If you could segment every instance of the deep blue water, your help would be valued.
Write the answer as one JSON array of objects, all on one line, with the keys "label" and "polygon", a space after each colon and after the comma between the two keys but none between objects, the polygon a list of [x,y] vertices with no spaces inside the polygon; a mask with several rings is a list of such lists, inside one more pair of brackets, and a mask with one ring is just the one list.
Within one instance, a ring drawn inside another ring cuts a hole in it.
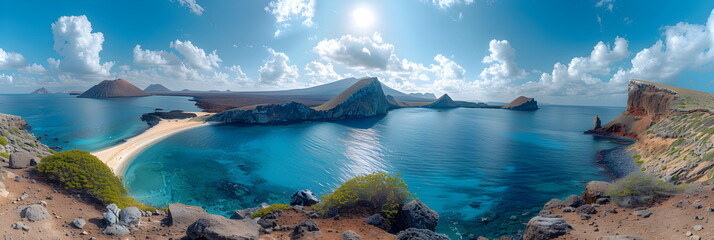
[{"label": "deep blue water", "polygon": [[239,126],[217,125],[197,128],[169,137],[139,154],[129,166],[125,175],[125,182],[132,196],[145,203],[158,206],[176,202],[202,206],[212,213],[228,215],[234,210],[254,206],[262,202],[286,203],[293,192],[300,189],[311,189],[319,195],[327,194],[341,183],[357,175],[380,171],[400,174],[417,197],[441,215],[438,231],[458,239],[458,235],[483,235],[489,237],[515,233],[523,228],[522,224],[532,217],[547,200],[581,192],[587,180],[609,180],[602,168],[594,164],[597,151],[617,145],[581,132],[592,127],[594,114],[599,114],[603,121],[610,121],[625,108],[604,107],[544,106],[539,111],[524,112],[495,109],[463,109],[439,110],[414,108],[394,110],[384,117],[276,126]]},{"label": "deep blue water", "polygon": [[[60,146],[65,150],[72,149],[79,149],[87,151],[93,151],[116,145],[119,141],[137,135],[149,127],[139,119],[141,114],[154,111],[155,107],[170,110],[200,111],[194,104],[185,97],[156,96],[132,98],[98,99],[79,98],[66,94],[44,94],[40,95],[28,94],[0,94],[0,113],[4,113],[22,116],[33,128],[31,132],[44,138],[40,141],[51,147]],[[53,138],[58,138],[57,142]]]}]

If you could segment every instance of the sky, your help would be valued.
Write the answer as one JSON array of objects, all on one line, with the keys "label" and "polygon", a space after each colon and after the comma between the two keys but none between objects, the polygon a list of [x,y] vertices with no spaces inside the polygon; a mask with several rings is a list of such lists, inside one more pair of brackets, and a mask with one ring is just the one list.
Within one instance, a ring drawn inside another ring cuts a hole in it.
[{"label": "sky", "polygon": [[530,0],[369,0],[351,1],[293,0],[209,1],[205,0],[101,1],[16,1],[0,0],[0,93],[26,93],[42,86],[52,91],[84,90],[105,79],[123,78],[142,88],[156,82],[175,90],[270,90],[308,87],[350,77],[376,76],[386,85],[405,92],[428,92],[440,95],[446,93],[458,100],[507,102],[520,95],[534,97],[542,103],[569,105],[593,105],[624,106],[628,79],[639,79],[714,93],[714,1]]}]

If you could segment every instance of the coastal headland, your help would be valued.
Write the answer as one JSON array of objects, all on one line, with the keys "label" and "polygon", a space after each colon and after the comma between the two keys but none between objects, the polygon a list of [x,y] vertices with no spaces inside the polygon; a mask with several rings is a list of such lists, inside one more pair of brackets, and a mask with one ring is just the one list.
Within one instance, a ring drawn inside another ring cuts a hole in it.
[{"label": "coastal headland", "polygon": [[209,124],[202,120],[206,116],[211,114],[203,112],[193,112],[198,116],[194,118],[172,120],[162,119],[159,123],[140,134],[134,137],[128,139],[124,142],[118,145],[91,153],[96,156],[102,161],[118,176],[123,175],[124,168],[127,164],[134,156],[153,144],[172,135],[180,132]]}]

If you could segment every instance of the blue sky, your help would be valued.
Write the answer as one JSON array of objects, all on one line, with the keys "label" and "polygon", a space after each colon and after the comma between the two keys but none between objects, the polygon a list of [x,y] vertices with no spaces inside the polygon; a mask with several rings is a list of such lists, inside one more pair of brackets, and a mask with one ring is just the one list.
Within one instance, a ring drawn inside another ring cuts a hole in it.
[{"label": "blue sky", "polygon": [[282,89],[311,86],[347,77],[377,76],[387,85],[408,92],[448,93],[459,100],[507,101],[519,95],[533,96],[546,103],[586,105],[624,105],[627,79],[636,78],[710,92],[714,90],[713,67],[714,23],[708,24],[714,5],[712,1],[639,1],[597,0],[572,1],[444,0],[342,1],[305,0],[239,1],[171,0],[141,1],[30,1],[0,1],[0,93],[22,93],[43,86],[55,91],[85,89],[104,79],[125,78],[141,88],[156,82],[176,90],[187,88],[199,90],[221,89],[242,90]]}]

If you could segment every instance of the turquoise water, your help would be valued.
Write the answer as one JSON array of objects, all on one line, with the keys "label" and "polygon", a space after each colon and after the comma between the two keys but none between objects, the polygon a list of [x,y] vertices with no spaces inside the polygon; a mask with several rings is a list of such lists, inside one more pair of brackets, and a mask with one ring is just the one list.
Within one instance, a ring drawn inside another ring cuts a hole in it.
[{"label": "turquoise water", "polygon": [[[79,149],[87,151],[93,151],[116,145],[119,141],[137,135],[147,129],[148,125],[140,120],[141,113],[153,112],[155,108],[163,108],[167,110],[177,109],[187,111],[200,111],[194,104],[185,97],[155,96],[135,98],[96,99],[80,98],[66,94],[44,94],[40,95],[28,94],[0,94],[0,113],[4,113],[22,116],[33,128],[31,132],[44,138],[40,141],[51,147],[60,146],[65,150],[72,149]],[[57,142],[53,138],[58,138]]]},{"label": "turquoise water", "polygon": [[174,135],[145,150],[130,163],[125,175],[125,182],[133,197],[147,204],[161,206],[175,202],[202,206],[212,213],[228,215],[234,210],[254,206],[262,202],[285,203],[293,192],[300,189],[311,189],[319,195],[328,193],[344,181],[358,175],[379,171],[401,174],[413,193],[442,216],[437,231],[457,237],[470,234],[492,237],[515,233],[523,228],[523,223],[533,216],[548,199],[581,192],[587,180],[609,180],[602,168],[594,164],[597,151],[617,146],[610,142],[582,134],[583,130],[591,128],[595,113],[607,122],[617,116],[625,108],[599,107],[544,106],[534,113],[493,109],[463,109],[441,110],[412,108],[395,110],[382,117],[329,122],[306,123],[282,126],[240,126],[218,125],[197,128]]}]

